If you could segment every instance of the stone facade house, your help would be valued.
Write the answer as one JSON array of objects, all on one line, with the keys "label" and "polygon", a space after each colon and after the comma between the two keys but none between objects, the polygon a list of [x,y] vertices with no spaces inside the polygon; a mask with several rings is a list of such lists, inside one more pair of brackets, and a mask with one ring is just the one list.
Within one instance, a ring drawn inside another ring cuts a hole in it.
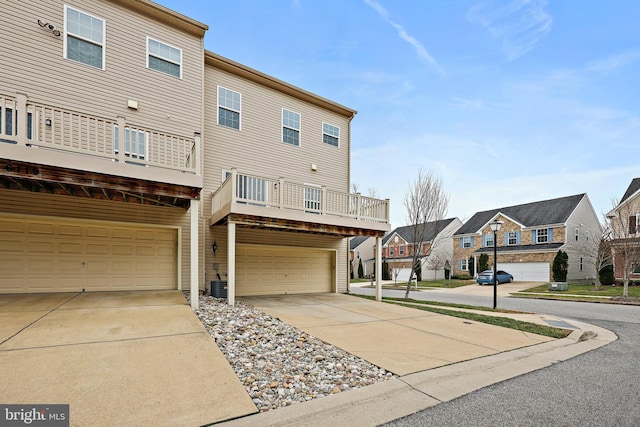
[{"label": "stone facade house", "polygon": [[[489,225],[494,219],[505,222],[496,234],[497,246],[497,268],[513,275],[515,281],[549,282],[552,278],[551,266],[558,250],[564,250],[569,256],[569,268],[567,280],[574,281],[590,280],[596,275],[594,261],[586,258],[592,254],[583,253],[579,247],[601,231],[598,219],[586,193],[571,196],[478,212],[471,217],[454,235],[454,274],[476,276],[479,256],[484,253],[489,254],[489,268],[493,267],[494,235]],[[474,270],[469,270],[469,258],[473,258]]]},{"label": "stone facade house", "polygon": [[629,280],[630,281],[640,281],[640,178],[634,178],[628,187],[622,198],[615,208],[606,215],[609,221],[611,228],[611,245],[612,257],[614,268],[614,276],[617,281]]}]

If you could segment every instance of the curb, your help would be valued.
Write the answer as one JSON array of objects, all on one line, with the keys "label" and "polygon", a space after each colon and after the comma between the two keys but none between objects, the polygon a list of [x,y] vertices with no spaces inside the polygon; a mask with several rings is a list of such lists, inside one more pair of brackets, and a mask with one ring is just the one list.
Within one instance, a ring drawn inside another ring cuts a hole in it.
[{"label": "curb", "polygon": [[597,326],[573,320],[564,320],[578,328],[566,338],[526,347],[399,377],[362,388],[298,404],[221,423],[216,425],[232,427],[277,426],[320,426],[334,427],[338,425],[361,426],[374,426],[400,418],[451,400],[493,384],[550,366],[603,346],[619,338],[612,332]]}]

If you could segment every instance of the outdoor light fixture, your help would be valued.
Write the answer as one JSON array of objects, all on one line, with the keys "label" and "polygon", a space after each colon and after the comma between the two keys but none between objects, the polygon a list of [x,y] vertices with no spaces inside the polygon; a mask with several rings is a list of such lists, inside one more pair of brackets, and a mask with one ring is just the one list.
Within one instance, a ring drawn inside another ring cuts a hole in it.
[{"label": "outdoor light fixture", "polygon": [[217,245],[216,241],[214,241],[211,248],[214,255],[214,257],[217,251]]},{"label": "outdoor light fixture", "polygon": [[497,234],[504,222],[497,219],[497,217],[494,221],[489,224],[490,228],[493,232],[494,236],[493,242],[494,250],[493,278],[493,287],[494,285],[493,294],[493,309],[495,310],[497,306]]}]

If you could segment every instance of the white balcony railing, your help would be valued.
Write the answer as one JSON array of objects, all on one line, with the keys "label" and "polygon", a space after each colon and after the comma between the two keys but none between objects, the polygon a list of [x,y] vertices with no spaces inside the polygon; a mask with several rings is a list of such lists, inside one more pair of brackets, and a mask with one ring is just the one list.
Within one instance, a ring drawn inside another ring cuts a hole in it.
[{"label": "white balcony railing", "polygon": [[330,190],[323,186],[315,186],[288,181],[283,178],[276,179],[239,173],[233,168],[231,173],[218,190],[214,192],[212,202],[212,210],[214,214],[226,206],[235,203],[272,208],[295,210],[311,214],[330,215],[368,221],[389,223],[389,200],[383,200],[365,197],[357,193],[346,193]]},{"label": "white balcony railing", "polygon": [[200,175],[200,161],[201,143],[199,134],[192,136],[182,136],[132,124],[121,117],[113,119],[90,115],[30,101],[24,96],[20,95],[13,97],[0,94],[0,142],[7,142],[27,146],[34,146],[92,156],[109,160],[145,166],[162,168]]}]

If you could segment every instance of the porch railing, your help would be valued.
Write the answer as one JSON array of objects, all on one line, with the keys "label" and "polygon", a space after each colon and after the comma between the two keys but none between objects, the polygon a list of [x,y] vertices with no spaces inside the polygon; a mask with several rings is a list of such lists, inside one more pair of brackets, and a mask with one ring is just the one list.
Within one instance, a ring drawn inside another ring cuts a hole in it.
[{"label": "porch railing", "polygon": [[389,200],[376,199],[363,196],[358,193],[347,193],[330,190],[323,186],[316,186],[289,181],[282,178],[277,179],[239,173],[236,169],[232,169],[230,174],[217,191],[214,192],[212,202],[212,212],[217,212],[225,206],[232,203],[236,203],[275,208],[295,210],[311,214],[330,215],[384,223],[389,223]]},{"label": "porch railing", "polygon": [[0,141],[75,153],[131,164],[175,170],[200,175],[200,160],[201,146],[200,135],[188,136],[179,135],[129,123],[123,117],[106,118],[29,101],[24,95],[10,96],[0,94]]}]

